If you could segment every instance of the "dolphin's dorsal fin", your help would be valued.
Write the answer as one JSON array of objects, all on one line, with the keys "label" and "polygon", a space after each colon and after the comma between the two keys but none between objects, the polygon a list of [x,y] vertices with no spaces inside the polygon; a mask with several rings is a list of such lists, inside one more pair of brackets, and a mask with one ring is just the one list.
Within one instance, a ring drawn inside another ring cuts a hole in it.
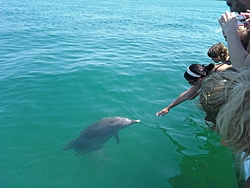
[{"label": "dolphin's dorsal fin", "polygon": [[116,139],[118,145],[120,142],[120,141],[118,133],[117,132],[114,136],[115,140]]}]

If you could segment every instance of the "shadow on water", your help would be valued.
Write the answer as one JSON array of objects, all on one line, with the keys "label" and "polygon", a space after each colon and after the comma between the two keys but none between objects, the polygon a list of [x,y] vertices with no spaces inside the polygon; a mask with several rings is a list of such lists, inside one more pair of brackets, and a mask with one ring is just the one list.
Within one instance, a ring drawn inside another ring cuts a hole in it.
[{"label": "shadow on water", "polygon": [[[184,145],[192,143],[192,141],[185,143],[179,140],[175,139],[175,135],[170,128],[163,127],[156,123],[156,126],[163,134],[167,136],[176,148],[176,152],[182,156],[182,160],[179,166],[181,173],[169,178],[168,177],[168,181],[174,188],[179,187],[218,187],[222,188],[231,187],[238,187],[238,184],[234,168],[233,159],[230,151],[225,147],[221,145],[218,141],[217,135],[209,130],[204,128],[198,129],[203,131],[193,131],[192,135],[195,134],[195,139],[202,139],[204,144],[196,146]],[[198,147],[198,154],[187,154],[188,147]],[[187,123],[193,127],[193,121]]]}]

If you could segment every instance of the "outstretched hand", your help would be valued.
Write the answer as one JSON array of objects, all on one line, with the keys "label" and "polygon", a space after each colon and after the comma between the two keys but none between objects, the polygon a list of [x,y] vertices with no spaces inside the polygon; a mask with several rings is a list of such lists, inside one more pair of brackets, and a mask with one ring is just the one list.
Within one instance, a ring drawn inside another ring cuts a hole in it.
[{"label": "outstretched hand", "polygon": [[165,108],[160,111],[156,113],[156,116],[162,116],[166,115],[169,111],[169,109],[167,108]]}]

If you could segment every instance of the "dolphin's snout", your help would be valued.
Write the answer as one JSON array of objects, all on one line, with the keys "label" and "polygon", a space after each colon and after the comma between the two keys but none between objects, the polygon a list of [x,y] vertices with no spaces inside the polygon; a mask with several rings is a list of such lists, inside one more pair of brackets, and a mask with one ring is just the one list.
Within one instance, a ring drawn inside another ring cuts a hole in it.
[{"label": "dolphin's snout", "polygon": [[136,120],[134,120],[135,123],[139,123],[140,121],[140,119]]}]

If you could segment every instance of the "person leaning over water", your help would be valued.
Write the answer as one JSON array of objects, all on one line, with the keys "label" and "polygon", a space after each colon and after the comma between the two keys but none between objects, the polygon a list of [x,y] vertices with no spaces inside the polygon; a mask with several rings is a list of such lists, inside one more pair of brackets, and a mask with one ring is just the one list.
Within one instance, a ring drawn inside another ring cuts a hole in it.
[{"label": "person leaning over water", "polygon": [[219,62],[228,64],[230,65],[231,63],[229,59],[229,55],[228,50],[224,44],[220,42],[218,43],[217,43],[210,47],[208,51],[207,52],[208,57],[210,57],[215,63],[219,63]]},{"label": "person leaning over water", "polygon": [[203,82],[200,92],[200,102],[202,107],[205,112],[212,120],[216,124],[215,128],[216,132],[220,135],[222,139],[224,144],[231,148],[236,155],[236,158],[238,162],[242,163],[244,167],[245,179],[246,180],[245,187],[249,187],[250,185],[250,117],[250,68],[233,69],[231,68],[225,71],[213,74]]},{"label": "person leaning over water", "polygon": [[214,72],[218,72],[223,71],[230,67],[231,67],[231,65],[225,64],[221,64],[215,65],[211,63],[212,64],[210,64],[206,66],[197,64],[193,64],[188,67],[186,72],[184,74],[185,79],[186,79],[191,86],[188,90],[179,95],[172,103],[165,108],[160,111],[156,113],[156,116],[163,116],[167,114],[172,108],[187,100],[192,100],[197,97],[198,93],[199,95],[199,90],[201,86],[202,81],[212,73]]}]

